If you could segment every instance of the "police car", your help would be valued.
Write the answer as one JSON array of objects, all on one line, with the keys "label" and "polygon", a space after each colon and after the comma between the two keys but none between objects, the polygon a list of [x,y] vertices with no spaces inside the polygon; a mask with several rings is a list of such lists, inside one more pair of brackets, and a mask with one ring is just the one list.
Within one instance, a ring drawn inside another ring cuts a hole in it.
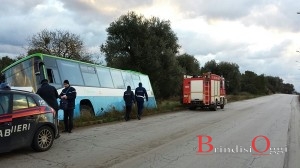
[{"label": "police car", "polygon": [[38,95],[31,92],[9,89],[11,88],[7,86],[2,84],[0,86],[0,153],[2,153],[25,147],[31,146],[34,150],[39,151],[45,151],[51,148],[56,135],[58,131],[56,122],[54,117],[56,112]]}]

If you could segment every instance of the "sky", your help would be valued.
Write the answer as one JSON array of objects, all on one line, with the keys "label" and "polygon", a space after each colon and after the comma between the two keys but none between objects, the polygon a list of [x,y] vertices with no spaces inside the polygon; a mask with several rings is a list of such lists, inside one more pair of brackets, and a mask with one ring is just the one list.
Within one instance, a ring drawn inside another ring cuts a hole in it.
[{"label": "sky", "polygon": [[255,73],[279,77],[286,83],[294,84],[296,90],[300,92],[300,51],[300,31],[300,13],[300,0],[294,0],[181,0],[65,0],[1,0],[0,11],[0,58],[4,56],[14,57],[25,54],[29,38],[45,29],[52,31],[59,30],[66,30],[80,36],[88,51],[97,55],[101,55],[99,46],[105,42],[107,38],[106,28],[120,17],[132,11],[147,18],[154,17],[170,21],[172,29],[178,38],[181,54],[186,53],[194,56],[199,61],[201,68],[206,62],[214,59],[218,63],[224,61],[238,64],[241,74],[247,70]]}]

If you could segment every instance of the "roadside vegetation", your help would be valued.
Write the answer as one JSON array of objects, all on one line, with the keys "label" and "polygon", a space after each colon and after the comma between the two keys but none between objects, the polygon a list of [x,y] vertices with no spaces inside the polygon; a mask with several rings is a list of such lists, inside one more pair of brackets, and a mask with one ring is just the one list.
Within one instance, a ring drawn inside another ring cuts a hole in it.
[{"label": "roadside vegetation", "polygon": [[[74,119],[74,123],[75,127],[80,127],[93,125],[107,123],[111,122],[124,121],[125,123],[124,116],[124,111],[117,111],[112,108],[110,111],[104,113],[103,115],[99,116],[82,116],[78,118]],[[145,108],[143,112],[143,117],[152,115],[156,115],[165,113],[176,112],[184,110],[188,110],[188,108],[182,105],[178,97],[176,97],[166,100],[158,100],[157,103],[157,109],[149,109]],[[256,95],[244,92],[243,93],[232,95],[227,95],[227,99],[228,103],[231,102],[239,101],[258,97],[264,95]],[[132,120],[136,120],[137,108],[136,106],[133,106],[131,117]],[[60,124],[60,127],[63,127],[63,124]],[[225,104],[225,108],[226,110],[226,106]]]}]

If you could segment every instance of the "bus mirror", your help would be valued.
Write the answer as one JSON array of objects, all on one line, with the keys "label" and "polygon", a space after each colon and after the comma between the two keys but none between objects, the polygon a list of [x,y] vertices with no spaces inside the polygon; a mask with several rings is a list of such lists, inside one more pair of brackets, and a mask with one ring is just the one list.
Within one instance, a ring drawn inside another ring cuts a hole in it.
[{"label": "bus mirror", "polygon": [[34,69],[35,75],[40,75],[40,67],[44,65],[44,63],[42,61],[38,60],[34,62]]}]

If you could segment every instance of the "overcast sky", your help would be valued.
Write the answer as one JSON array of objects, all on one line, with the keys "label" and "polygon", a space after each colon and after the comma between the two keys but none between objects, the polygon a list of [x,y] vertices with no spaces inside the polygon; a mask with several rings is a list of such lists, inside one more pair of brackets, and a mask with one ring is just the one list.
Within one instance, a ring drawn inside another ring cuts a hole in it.
[{"label": "overcast sky", "polygon": [[89,51],[96,54],[100,54],[99,46],[104,43],[107,37],[106,29],[111,22],[130,11],[143,15],[147,18],[154,16],[158,17],[162,20],[170,20],[172,29],[176,34],[179,40],[178,42],[181,46],[180,53],[185,53],[195,56],[199,61],[201,67],[208,61],[214,59],[218,62],[223,61],[239,64],[241,74],[246,70],[252,71],[258,74],[277,76],[283,79],[285,83],[290,83],[294,85],[296,90],[300,92],[300,52],[296,52],[300,47],[300,13],[300,1],[298,0],[115,0],[1,0],[0,11],[0,57],[5,56],[18,56],[26,53],[25,49],[29,38],[45,29],[52,31],[57,30],[66,30],[72,33],[79,35]]}]

